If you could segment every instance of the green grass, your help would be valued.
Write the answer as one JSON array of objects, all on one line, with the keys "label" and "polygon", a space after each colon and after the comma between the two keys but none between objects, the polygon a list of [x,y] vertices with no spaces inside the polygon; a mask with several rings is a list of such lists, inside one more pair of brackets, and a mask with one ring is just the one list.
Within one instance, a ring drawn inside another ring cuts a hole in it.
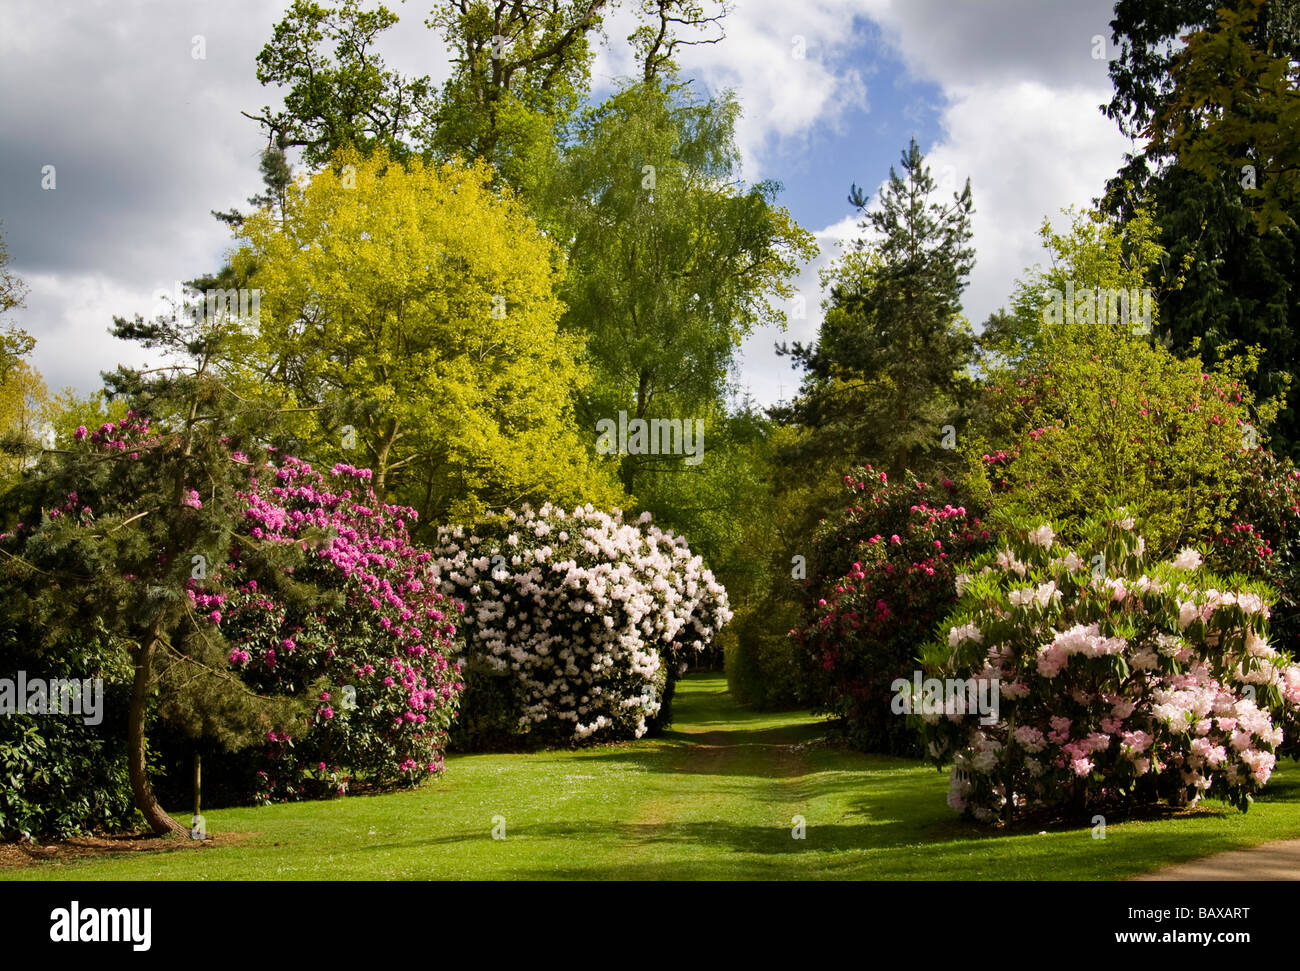
[{"label": "green grass", "polygon": [[[865,755],[816,742],[826,733],[820,721],[801,713],[755,713],[741,709],[730,699],[721,676],[695,676],[682,683],[676,698],[675,729],[663,738],[575,751],[451,757],[444,778],[407,793],[206,813],[208,832],[249,834],[238,842],[174,852],[130,852],[68,862],[45,862],[0,872],[5,879],[489,879],[574,878],[609,879],[1117,879],[1210,853],[1300,835],[1300,767],[1286,763],[1247,815],[1217,803],[1177,816],[1126,822],[1111,820],[1104,840],[1093,839],[1090,820],[1048,832],[990,834],[957,819],[945,804],[946,776],[913,761]],[[792,839],[792,816],[806,819],[806,839]],[[504,818],[505,839],[493,839],[494,817]]]}]

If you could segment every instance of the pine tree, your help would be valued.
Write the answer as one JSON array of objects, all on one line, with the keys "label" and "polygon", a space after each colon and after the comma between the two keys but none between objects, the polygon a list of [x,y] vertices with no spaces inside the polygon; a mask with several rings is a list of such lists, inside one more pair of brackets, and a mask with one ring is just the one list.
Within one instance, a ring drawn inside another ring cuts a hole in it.
[{"label": "pine tree", "polygon": [[[260,698],[221,665],[227,649],[216,630],[200,630],[187,589],[200,569],[209,587],[219,589],[216,568],[229,561],[232,544],[251,545],[240,533],[240,490],[248,487],[247,465],[231,459],[236,451],[259,456],[269,415],[238,400],[225,386],[213,362],[222,356],[223,327],[195,320],[145,322],[116,319],[115,335],[183,356],[183,362],[150,373],[121,368],[105,377],[109,392],[132,403],[125,419],[93,431],[78,429],[75,443],[45,451],[40,462],[0,499],[0,628],[26,632],[55,665],[74,652],[98,658],[100,669],[130,672],[130,699],[126,725],[128,769],[135,803],[154,833],[188,832],[158,804],[148,778],[147,724],[158,701],[196,709],[196,730],[214,733],[231,745],[292,716],[294,699]],[[186,674],[172,686],[187,698],[158,698],[160,671]],[[293,547],[267,548],[266,555],[285,568],[298,551]]]},{"label": "pine tree", "polygon": [[902,173],[892,167],[877,209],[868,209],[870,201],[855,184],[848,199],[865,214],[861,224],[864,234],[823,279],[832,286],[818,340],[814,346],[795,345],[787,353],[807,371],[799,398],[789,407],[774,413],[808,430],[796,450],[840,466],[868,463],[900,476],[906,468],[925,474],[943,462],[960,422],[957,414],[969,382],[965,373],[974,353],[973,336],[961,313],[960,297],[973,264],[970,223],[972,200],[969,181],[949,204],[930,201],[937,187],[914,139],[901,157]]}]

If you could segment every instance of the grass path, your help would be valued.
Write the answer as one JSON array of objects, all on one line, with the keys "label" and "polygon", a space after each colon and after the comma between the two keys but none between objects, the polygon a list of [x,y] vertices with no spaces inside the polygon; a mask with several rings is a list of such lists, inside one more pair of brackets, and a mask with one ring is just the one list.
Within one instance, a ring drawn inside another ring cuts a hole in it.
[{"label": "grass path", "polygon": [[[1127,877],[1212,853],[1300,836],[1300,768],[1289,762],[1276,774],[1267,795],[1244,816],[1218,802],[1179,817],[1109,823],[1105,840],[1093,839],[1090,819],[1049,831],[989,834],[958,820],[945,804],[946,777],[914,761],[866,755],[825,743],[823,724],[805,713],[753,713],[734,705],[719,675],[689,677],[678,689],[674,728],[663,737],[581,750],[449,757],[446,776],[417,790],[387,795],[207,812],[207,825],[218,845],[200,847],[181,840],[172,852],[128,852],[0,869],[0,879],[517,879],[544,878],[639,879],[1078,879]],[[794,816],[805,820],[804,839],[793,838]]]}]

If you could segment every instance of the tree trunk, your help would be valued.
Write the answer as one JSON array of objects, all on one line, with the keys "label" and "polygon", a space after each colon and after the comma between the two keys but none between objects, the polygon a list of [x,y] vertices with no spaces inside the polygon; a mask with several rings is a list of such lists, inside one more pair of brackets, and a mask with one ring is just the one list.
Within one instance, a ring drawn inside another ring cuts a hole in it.
[{"label": "tree trunk", "polygon": [[151,636],[142,640],[136,656],[135,671],[128,716],[128,766],[132,791],[135,803],[155,835],[165,835],[170,832],[187,833],[186,829],[164,811],[157,801],[147,777],[145,734],[145,720],[152,659],[157,637]]}]

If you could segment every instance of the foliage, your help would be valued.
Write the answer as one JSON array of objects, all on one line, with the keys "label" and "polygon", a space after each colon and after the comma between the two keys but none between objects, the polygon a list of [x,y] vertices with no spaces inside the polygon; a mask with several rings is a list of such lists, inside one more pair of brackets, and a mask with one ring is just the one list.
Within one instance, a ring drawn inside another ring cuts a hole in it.
[{"label": "foliage", "polygon": [[[212,577],[220,586],[195,581],[188,592],[195,611],[220,630],[227,662],[259,695],[310,695],[316,702],[294,730],[267,731],[257,795],[258,801],[345,793],[349,779],[357,777],[376,787],[413,782],[442,771],[442,753],[462,685],[447,657],[460,649],[454,638],[460,605],[449,602],[425,581],[430,554],[413,547],[407,531],[414,511],[378,502],[368,486],[370,471],[339,465],[326,476],[296,459],[250,466],[252,486],[241,494],[249,545],[234,548],[230,562]],[[290,583],[269,584],[262,545],[307,546],[306,561],[289,569]],[[200,736],[205,707],[173,703],[160,712],[165,721]],[[194,676],[182,660],[163,669],[162,686]]]},{"label": "foliage", "polygon": [[123,716],[127,708],[129,670],[121,670],[121,658],[104,649],[104,641],[88,621],[86,634],[69,639],[57,656],[32,646],[42,644],[42,634],[18,617],[9,603],[0,605],[0,677],[17,682],[19,671],[32,679],[104,679],[96,725],[76,713],[60,714],[9,713],[0,718],[0,840],[54,840],[91,832],[133,828],[139,818],[135,812],[127,770]]},{"label": "foliage", "polygon": [[392,165],[380,151],[367,159],[344,151],[331,168],[288,190],[285,222],[264,211],[246,218],[237,233],[247,244],[234,256],[235,269],[248,268],[250,286],[264,289],[250,365],[253,375],[284,390],[307,417],[297,424],[306,452],[324,466],[355,458],[354,448],[374,471],[376,494],[404,497],[427,520],[478,513],[522,498],[612,498],[618,493],[572,428],[572,393],[588,380],[575,358],[581,342],[556,327],[561,308],[554,291],[562,275],[559,254],[509,191],[495,192],[486,165]]},{"label": "foliage", "polygon": [[707,445],[701,463],[689,466],[679,458],[667,457],[658,464],[646,464],[641,474],[637,507],[650,513],[656,523],[687,539],[725,588],[732,604],[760,597],[768,575],[767,551],[772,541],[770,515],[771,423],[747,402],[726,415],[715,412],[703,419]]},{"label": "foliage", "polygon": [[957,599],[956,578],[960,562],[989,547],[991,540],[976,506],[966,507],[951,479],[936,486],[909,476],[907,483],[889,483],[887,474],[866,465],[843,477],[851,504],[820,526],[813,540],[801,623],[789,632],[796,641],[807,685],[807,698],[817,709],[837,716],[853,745],[866,750],[902,754],[917,754],[915,734],[890,713],[891,683],[915,670],[918,648],[932,637],[937,623],[949,613]]},{"label": "foliage", "polygon": [[863,234],[823,278],[831,291],[816,345],[795,344],[789,352],[796,365],[808,370],[798,400],[776,413],[814,431],[804,445],[813,452],[841,457],[843,465],[868,459],[895,476],[910,468],[926,475],[944,466],[943,440],[945,425],[956,429],[958,409],[969,388],[965,370],[972,359],[975,343],[961,312],[960,298],[973,263],[970,223],[973,206],[969,183],[947,203],[930,201],[937,186],[914,139],[901,157],[902,174],[892,167],[877,209],[868,209],[870,199],[854,186],[849,200],[863,212]]},{"label": "foliage", "polygon": [[286,87],[283,109],[274,113],[267,106],[258,117],[249,115],[267,130],[273,148],[301,147],[304,162],[313,169],[329,161],[338,149],[351,146],[364,154],[380,149],[395,158],[405,158],[412,152],[412,143],[428,129],[434,99],[428,77],[408,79],[389,71],[373,49],[376,37],[399,21],[397,16],[381,4],[368,12],[355,0],[341,0],[335,9],[307,0],[294,0],[257,58],[257,81]]},{"label": "foliage", "polygon": [[0,482],[32,464],[36,452],[49,443],[45,427],[49,409],[48,391],[40,374],[26,360],[17,360],[8,367],[0,379]]},{"label": "foliage", "polygon": [[1260,234],[1276,227],[1297,225],[1292,214],[1300,203],[1300,171],[1295,164],[1300,152],[1300,88],[1300,68],[1288,48],[1300,39],[1299,24],[1291,18],[1289,44],[1267,36],[1256,46],[1260,14],[1268,0],[1237,0],[1234,6],[1220,8],[1216,27],[1192,32],[1170,62],[1171,95],[1151,121],[1152,152],[1176,155],[1181,165],[1213,182],[1226,171],[1242,173],[1243,188]]},{"label": "foliage", "polygon": [[[1049,525],[1019,531],[1006,548],[975,560],[961,580],[962,602],[944,623],[947,639],[926,648],[926,673],[958,687],[951,695],[926,688],[920,699],[902,683],[896,712],[907,711],[924,723],[928,750],[939,765],[953,764],[949,805],[985,822],[1053,812],[1078,818],[1094,811],[1127,809],[1164,800],[1179,805],[1218,795],[1243,811],[1271,776],[1284,721],[1294,724],[1300,701],[1300,668],[1268,644],[1268,608],[1260,585],[1221,581],[1202,568],[1201,554],[1187,547],[1172,561],[1148,565],[1132,519],[1119,510],[1092,524],[1090,541],[1075,551],[1062,548]],[[980,706],[978,723],[970,713],[971,686],[997,705]]]},{"label": "foliage", "polygon": [[[1038,232],[1052,263],[1046,270],[1036,266],[1017,282],[1009,307],[991,315],[979,337],[980,362],[985,373],[996,373],[1042,355],[1052,334],[1072,326],[1103,326],[1112,322],[1117,332],[1126,324],[1130,336],[1142,336],[1160,329],[1162,321],[1159,299],[1147,290],[1148,274],[1168,257],[1158,240],[1159,230],[1152,210],[1141,207],[1121,222],[1096,211],[1078,211],[1072,207],[1062,211],[1070,223],[1064,232],[1057,232],[1046,217]],[[1127,318],[1112,321],[1112,313]],[[1071,293],[1074,301],[1066,306]]]},{"label": "foliage", "polygon": [[1212,537],[1207,557],[1207,566],[1222,575],[1239,573],[1268,584],[1271,589],[1271,614],[1269,624],[1273,643],[1294,656],[1300,656],[1300,556],[1300,472],[1290,460],[1279,458],[1260,448],[1248,453],[1231,522]]},{"label": "foliage", "polygon": [[[120,726],[124,731],[134,802],[155,832],[184,829],[159,808],[148,781],[147,722],[157,687],[156,666],[163,656],[181,656],[193,645],[194,619],[183,593],[194,562],[223,563],[231,542],[232,505],[239,484],[229,448],[251,447],[239,422],[222,413],[221,397],[203,375],[160,377],[144,383],[132,372],[119,372],[114,380],[135,384],[137,406],[150,406],[168,422],[157,430],[148,418],[130,409],[120,423],[106,423],[92,434],[80,427],[68,447],[44,453],[39,463],[3,495],[0,519],[8,528],[0,537],[0,583],[6,626],[35,633],[34,654],[41,667],[55,666],[91,634],[109,685],[128,684],[129,706]],[[223,717],[232,733],[250,732],[259,718],[273,717],[275,707],[234,688],[222,693]],[[203,666],[190,691],[220,691],[231,679]],[[172,410],[188,400],[190,406],[181,418]],[[200,401],[212,414],[198,418]],[[205,498],[195,505],[199,487]]]},{"label": "foliage", "polygon": [[750,602],[736,608],[735,618],[719,636],[724,651],[724,665],[729,693],[743,705],[761,710],[786,709],[796,706],[801,699],[802,675],[798,651],[788,632],[799,622],[799,607],[790,599],[775,599],[765,602]]},{"label": "foliage", "polygon": [[[1281,398],[1294,378],[1299,328],[1300,227],[1294,223],[1299,207],[1293,202],[1268,218],[1283,223],[1261,236],[1256,218],[1267,208],[1258,203],[1261,193],[1272,193],[1274,204],[1284,199],[1260,177],[1267,164],[1293,164],[1277,154],[1289,132],[1261,127],[1251,134],[1262,139],[1262,154],[1253,143],[1230,144],[1227,138],[1206,141],[1188,129],[1187,136],[1199,145],[1188,158],[1173,153],[1168,142],[1157,138],[1145,144],[1107,185],[1106,210],[1128,220],[1140,205],[1153,206],[1158,214],[1159,242],[1169,255],[1149,270],[1150,284],[1158,293],[1163,324],[1157,335],[1179,353],[1188,353],[1199,340],[1199,353],[1210,367],[1233,353],[1234,346],[1261,346],[1260,366],[1248,383],[1257,398]],[[1300,58],[1300,27],[1294,3],[1284,0],[1264,5],[1253,27],[1220,38],[1219,0],[1118,0],[1112,25],[1121,55],[1109,63],[1116,94],[1105,110],[1128,136],[1140,137],[1177,105],[1196,105],[1206,92],[1198,89],[1204,80],[1235,99],[1246,92],[1233,93],[1232,76],[1202,78],[1187,89],[1185,73],[1176,78],[1173,70],[1184,49],[1177,39],[1188,34],[1197,51],[1239,52],[1244,58]],[[1300,456],[1300,411],[1293,402],[1283,406],[1273,431],[1272,447],[1279,455]],[[1238,106],[1221,121],[1227,128],[1258,125],[1265,115],[1244,111]],[[1254,191],[1240,164],[1229,161],[1242,156],[1257,168]],[[1270,112],[1278,99],[1261,91]],[[1209,159],[1196,160],[1201,149],[1211,149]],[[1230,133],[1216,125],[1219,136]]]},{"label": "foliage", "polygon": [[[510,512],[474,526],[440,527],[433,566],[444,592],[465,603],[467,723],[477,734],[455,740],[470,747],[522,734],[551,744],[636,738],[667,722],[672,691],[685,661],[706,646],[731,616],[725,592],[681,538],[658,530],[644,513],[635,524],[585,505],[569,512],[549,504],[536,511]],[[494,723],[470,705],[475,698],[487,698],[500,719]]]},{"label": "foliage", "polygon": [[[718,410],[737,346],[755,326],[786,323],[780,302],[790,296],[798,258],[815,254],[812,237],[773,203],[777,185],[763,182],[742,191],[734,185],[738,163],[733,131],[740,106],[729,95],[705,102],[692,99],[681,84],[657,81],[632,84],[583,114],[539,206],[554,237],[569,242],[570,270],[560,294],[568,308],[562,321],[566,329],[585,336],[595,382],[579,403],[578,420],[586,429],[625,410],[631,418],[695,418]],[[642,499],[641,474],[662,459],[628,454],[621,459],[624,488]]]},{"label": "foliage", "polygon": [[1079,527],[1112,502],[1124,503],[1143,519],[1148,537],[1163,554],[1212,535],[1227,525],[1246,474],[1243,464],[1277,414],[1277,401],[1255,402],[1248,383],[1260,356],[1253,349],[1207,369],[1196,357],[1182,358],[1148,335],[1165,317],[1150,296],[1142,294],[1145,270],[1162,258],[1163,250],[1155,240],[1151,213],[1140,212],[1123,226],[1089,213],[1075,213],[1069,231],[1057,234],[1045,223],[1041,232],[1054,264],[1019,283],[1011,308],[982,337],[986,371],[967,434],[959,443],[971,473],[971,487],[982,499],[1009,513],[1054,519],[1068,543],[1080,541]]},{"label": "foliage", "polygon": [[986,389],[980,432],[966,441],[973,467],[972,490],[1004,512],[1055,518],[1068,542],[1078,542],[1082,525],[1110,503],[1126,504],[1143,519],[1155,547],[1162,555],[1215,532],[1227,524],[1245,478],[1243,449],[1253,447],[1272,411],[1265,405],[1255,415],[1244,380],[1255,360],[1249,355],[1225,369],[1205,372],[1197,359],[1183,360],[1116,327],[1074,327],[1050,335],[1042,352],[1015,373],[997,376]]},{"label": "foliage", "polygon": [[486,3],[445,0],[435,5],[425,24],[441,32],[452,59],[452,73],[438,95],[436,123],[426,142],[427,150],[437,159],[459,157],[489,162],[505,184],[527,190],[543,179],[559,148],[561,131],[588,93],[593,48],[590,40],[601,31],[608,0],[555,0],[545,5],[519,4],[490,6]]}]

